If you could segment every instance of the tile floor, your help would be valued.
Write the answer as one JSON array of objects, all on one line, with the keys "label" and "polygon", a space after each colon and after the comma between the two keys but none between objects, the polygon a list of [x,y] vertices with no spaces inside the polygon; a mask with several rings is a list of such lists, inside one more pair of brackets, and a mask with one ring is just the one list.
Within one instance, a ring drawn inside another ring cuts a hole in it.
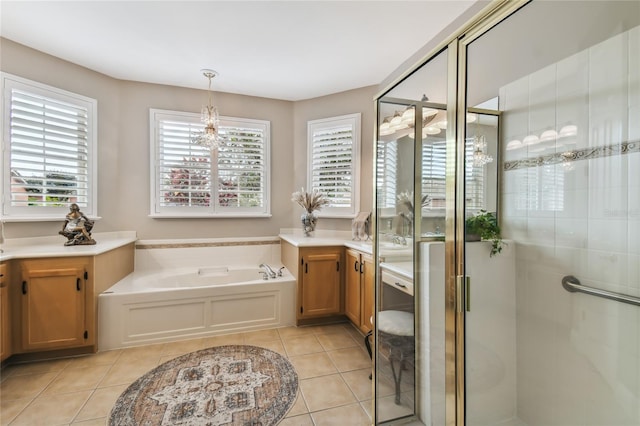
[{"label": "tile floor", "polygon": [[[282,328],[212,337],[103,352],[82,357],[8,366],[0,374],[0,424],[16,426],[57,425],[104,425],[110,410],[119,395],[136,379],[150,369],[176,356],[215,345],[236,344],[249,344],[268,348],[286,356],[297,370],[299,378],[299,389],[297,401],[280,425],[284,426],[329,425],[369,425],[372,393],[371,382],[368,377],[371,370],[371,362],[364,346],[361,334],[349,324]],[[380,395],[393,398],[392,382],[379,388]]]}]

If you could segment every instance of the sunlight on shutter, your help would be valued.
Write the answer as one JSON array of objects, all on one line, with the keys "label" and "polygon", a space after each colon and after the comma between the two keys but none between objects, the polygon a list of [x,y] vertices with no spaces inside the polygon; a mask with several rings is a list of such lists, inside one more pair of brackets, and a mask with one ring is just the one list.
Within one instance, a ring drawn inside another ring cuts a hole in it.
[{"label": "sunlight on shutter", "polygon": [[37,206],[42,207],[66,206],[75,202],[81,207],[87,207],[89,200],[89,113],[87,108],[12,88],[10,107],[10,203],[11,207]]},{"label": "sunlight on shutter", "polygon": [[160,120],[159,127],[158,173],[160,179],[158,196],[160,207],[177,206],[195,206],[208,207],[211,203],[211,162],[210,151],[206,148],[192,143],[193,136],[203,129],[201,124],[167,120]]}]

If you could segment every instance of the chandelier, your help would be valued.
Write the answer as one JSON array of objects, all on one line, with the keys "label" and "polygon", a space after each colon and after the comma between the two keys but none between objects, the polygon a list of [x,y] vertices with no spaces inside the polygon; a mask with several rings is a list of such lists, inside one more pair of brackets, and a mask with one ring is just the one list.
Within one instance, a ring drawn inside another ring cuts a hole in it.
[{"label": "chandelier", "polygon": [[473,136],[473,165],[479,167],[483,166],[493,161],[493,157],[486,152],[487,146],[486,139],[484,135],[478,136]]},{"label": "chandelier", "polygon": [[201,114],[201,121],[206,125],[202,132],[199,132],[195,138],[195,143],[208,148],[212,151],[216,150],[223,142],[223,141],[219,134],[219,117],[217,109],[212,103],[211,80],[219,74],[216,71],[208,69],[202,69],[201,72],[208,80],[208,104],[202,107]]}]

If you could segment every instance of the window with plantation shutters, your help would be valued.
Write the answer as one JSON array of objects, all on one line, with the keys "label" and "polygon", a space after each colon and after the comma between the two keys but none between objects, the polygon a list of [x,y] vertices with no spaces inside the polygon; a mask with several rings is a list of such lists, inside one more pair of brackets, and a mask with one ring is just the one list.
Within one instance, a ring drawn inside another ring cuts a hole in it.
[{"label": "window with plantation shutters", "polygon": [[220,117],[219,131],[225,143],[214,152],[193,142],[196,135],[204,129],[198,114],[151,109],[150,114],[152,171],[151,182],[151,215],[161,217],[256,217],[269,215],[269,161],[270,123],[266,121],[225,117]]},{"label": "window with plantation shutters", "polygon": [[2,215],[10,219],[47,219],[64,217],[72,203],[77,204],[86,215],[97,215],[95,158],[96,118],[97,102],[93,99],[15,76],[2,73],[4,107],[3,112],[3,204]]},{"label": "window with plantation shutters", "polygon": [[338,117],[308,121],[308,186],[310,190],[317,190],[325,194],[330,201],[329,205],[322,208],[318,215],[322,217],[353,217],[359,210],[359,180],[360,126],[361,114],[357,113]]},{"label": "window with plantation shutters", "polygon": [[[426,210],[445,209],[446,184],[445,179],[446,145],[446,140],[436,140],[427,138],[423,141],[422,152],[422,193],[430,195],[431,203]],[[470,210],[478,210],[484,208],[484,197],[485,185],[484,166],[478,166],[473,164],[473,138],[467,138],[465,145],[465,181],[467,198],[466,201],[466,208]]]}]

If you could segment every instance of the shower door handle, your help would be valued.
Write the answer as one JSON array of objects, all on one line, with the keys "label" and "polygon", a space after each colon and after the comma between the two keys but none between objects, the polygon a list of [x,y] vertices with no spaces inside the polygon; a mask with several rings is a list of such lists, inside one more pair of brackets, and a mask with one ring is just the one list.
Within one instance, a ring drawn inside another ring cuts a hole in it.
[{"label": "shower door handle", "polygon": [[456,278],[456,311],[461,314],[463,311],[470,312],[470,276],[457,275]]}]

